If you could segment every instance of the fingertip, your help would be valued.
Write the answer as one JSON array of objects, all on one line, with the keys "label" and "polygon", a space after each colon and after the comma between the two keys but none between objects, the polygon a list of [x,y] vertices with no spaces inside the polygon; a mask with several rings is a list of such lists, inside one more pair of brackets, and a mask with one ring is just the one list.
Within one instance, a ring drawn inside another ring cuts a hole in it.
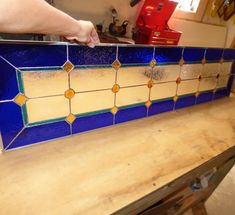
[{"label": "fingertip", "polygon": [[95,44],[93,43],[88,43],[88,45],[87,43],[88,47],[93,48],[95,48]]}]

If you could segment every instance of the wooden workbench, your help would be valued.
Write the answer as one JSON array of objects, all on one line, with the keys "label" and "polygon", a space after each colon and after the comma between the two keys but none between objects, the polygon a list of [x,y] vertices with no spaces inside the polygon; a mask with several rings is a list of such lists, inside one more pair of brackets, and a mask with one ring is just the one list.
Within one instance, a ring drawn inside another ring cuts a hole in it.
[{"label": "wooden workbench", "polygon": [[47,215],[93,214],[98,215],[115,213],[120,214],[136,214],[142,211],[173,191],[186,181],[213,167],[216,163],[223,162],[235,156],[235,98],[231,97],[220,100],[214,102],[159,115],[147,119],[143,119],[66,138],[6,153],[0,155],[0,215],[7,215],[40,214]]}]

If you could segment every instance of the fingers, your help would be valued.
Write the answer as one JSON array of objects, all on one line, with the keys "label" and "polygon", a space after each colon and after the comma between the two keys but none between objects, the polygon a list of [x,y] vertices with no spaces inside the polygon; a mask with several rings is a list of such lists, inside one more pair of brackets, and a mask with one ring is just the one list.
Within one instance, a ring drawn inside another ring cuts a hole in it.
[{"label": "fingers", "polygon": [[91,38],[94,42],[95,43],[97,44],[100,43],[99,37],[97,32],[94,27],[91,33]]},{"label": "fingers", "polygon": [[96,45],[100,43],[99,37],[94,27],[91,32],[89,40],[87,44],[89,47],[94,48],[95,46]]},{"label": "fingers", "polygon": [[98,34],[95,29],[93,24],[91,22],[83,21],[78,21],[78,22],[80,26],[80,31],[77,35],[67,36],[66,39],[67,39],[71,42],[76,42],[81,44],[85,44],[92,48],[96,47],[94,46],[100,43],[99,37]]}]

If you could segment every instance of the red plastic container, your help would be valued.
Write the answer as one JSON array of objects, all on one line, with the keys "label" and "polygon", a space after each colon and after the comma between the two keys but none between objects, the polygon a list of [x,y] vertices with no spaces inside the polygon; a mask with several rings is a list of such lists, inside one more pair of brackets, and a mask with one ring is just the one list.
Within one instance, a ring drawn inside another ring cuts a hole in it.
[{"label": "red plastic container", "polygon": [[138,18],[136,22],[136,26],[133,37],[137,44],[143,44],[166,45],[177,45],[181,36],[181,32],[176,31],[169,28],[168,22],[174,11],[178,3],[178,2],[171,0],[146,0],[142,8]]}]

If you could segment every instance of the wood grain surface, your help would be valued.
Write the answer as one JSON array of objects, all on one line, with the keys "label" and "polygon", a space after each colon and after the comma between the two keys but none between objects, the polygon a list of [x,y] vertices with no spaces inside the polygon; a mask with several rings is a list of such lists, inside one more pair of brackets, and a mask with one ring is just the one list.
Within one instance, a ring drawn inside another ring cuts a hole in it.
[{"label": "wood grain surface", "polygon": [[231,97],[210,103],[188,108],[173,112],[160,115],[86,133],[6,153],[0,154],[0,215],[10,215],[41,214],[46,215],[83,214],[95,214],[99,215],[112,213],[158,189],[235,145],[235,98]]}]

